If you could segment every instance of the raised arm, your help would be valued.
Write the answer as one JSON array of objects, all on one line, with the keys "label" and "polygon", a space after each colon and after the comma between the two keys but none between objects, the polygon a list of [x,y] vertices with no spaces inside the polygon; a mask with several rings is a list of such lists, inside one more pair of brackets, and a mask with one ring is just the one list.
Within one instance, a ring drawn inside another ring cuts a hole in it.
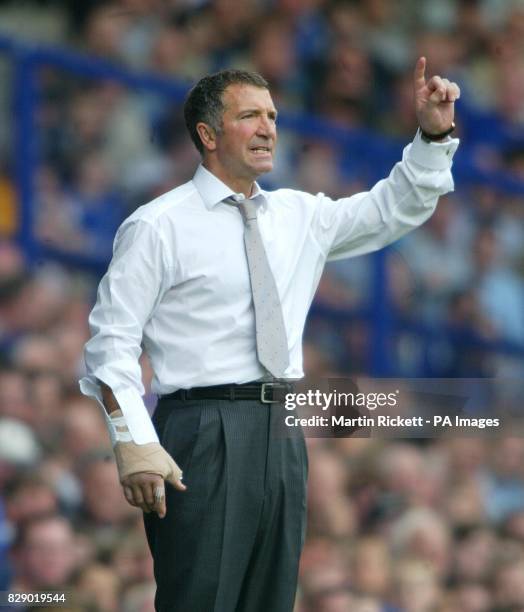
[{"label": "raised arm", "polygon": [[436,75],[426,82],[425,75],[426,60],[422,56],[416,63],[413,78],[413,99],[420,128],[413,142],[404,149],[402,160],[395,165],[388,177],[375,184],[370,191],[335,200],[320,194],[312,227],[317,241],[328,258],[333,259],[360,255],[380,249],[422,224],[431,216],[441,195],[453,190],[454,186],[451,170],[452,158],[459,144],[459,140],[443,136],[452,128],[454,115],[454,102],[461,95],[458,85]]}]

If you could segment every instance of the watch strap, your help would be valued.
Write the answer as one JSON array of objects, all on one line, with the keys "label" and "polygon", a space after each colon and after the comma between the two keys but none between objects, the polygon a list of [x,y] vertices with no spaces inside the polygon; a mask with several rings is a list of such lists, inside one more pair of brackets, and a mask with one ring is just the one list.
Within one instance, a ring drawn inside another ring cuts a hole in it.
[{"label": "watch strap", "polygon": [[436,134],[431,134],[425,131],[420,127],[421,138],[427,142],[433,142],[441,140],[452,133],[456,127],[455,122],[453,121],[450,128],[442,133]]}]

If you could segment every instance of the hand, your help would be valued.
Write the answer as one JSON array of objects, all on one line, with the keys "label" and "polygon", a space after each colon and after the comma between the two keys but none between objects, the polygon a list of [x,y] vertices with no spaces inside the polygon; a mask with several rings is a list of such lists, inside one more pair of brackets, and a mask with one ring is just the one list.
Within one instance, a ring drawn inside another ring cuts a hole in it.
[{"label": "hand", "polygon": [[131,505],[139,507],[145,512],[155,511],[161,519],[166,515],[165,489],[164,480],[169,482],[180,491],[184,491],[188,488],[181,482],[182,472],[176,463],[158,442],[140,445],[132,442],[119,442],[114,446],[114,450],[118,468],[120,480],[124,490],[124,494],[127,500]]},{"label": "hand", "polygon": [[425,78],[426,58],[421,56],[416,63],[414,74],[414,93],[415,109],[419,124],[422,130],[430,134],[441,134],[450,128],[454,118],[454,103],[460,96],[460,89],[457,84],[439,76],[434,76],[427,83]]}]

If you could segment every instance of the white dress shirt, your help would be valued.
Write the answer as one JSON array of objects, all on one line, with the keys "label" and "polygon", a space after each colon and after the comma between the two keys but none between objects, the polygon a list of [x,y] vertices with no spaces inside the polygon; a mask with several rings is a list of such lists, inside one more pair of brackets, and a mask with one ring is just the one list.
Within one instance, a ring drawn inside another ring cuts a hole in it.
[{"label": "white dress shirt", "polygon": [[[139,359],[143,343],[154,372],[152,391],[161,395],[183,388],[253,381],[267,373],[257,360],[254,312],[243,239],[244,227],[240,211],[222,200],[237,194],[201,165],[192,180],[141,207],[122,223],[115,238],[113,259],[98,288],[97,300],[89,318],[92,337],[84,349],[88,375],[79,382],[82,392],[101,401],[99,379],[111,388],[125,417],[133,440],[140,444],[158,440],[144,404]],[[459,142],[456,138],[443,143],[424,143],[419,135],[405,148],[402,161],[396,164],[388,178],[377,183],[370,191],[335,200],[321,193],[314,195],[286,188],[270,192],[255,187],[252,198],[257,204],[260,231],[279,292],[287,334],[290,363],[285,377],[295,379],[302,377],[302,336],[307,315],[326,260],[360,255],[380,249],[426,221],[434,211],[439,196],[454,189],[450,163]]]}]

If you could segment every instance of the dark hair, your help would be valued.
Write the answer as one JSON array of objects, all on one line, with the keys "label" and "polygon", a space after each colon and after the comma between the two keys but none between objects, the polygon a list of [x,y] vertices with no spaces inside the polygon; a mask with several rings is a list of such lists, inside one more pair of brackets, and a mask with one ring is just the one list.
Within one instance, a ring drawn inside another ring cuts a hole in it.
[{"label": "dark hair", "polygon": [[221,129],[224,107],[222,96],[224,91],[231,84],[249,85],[266,89],[270,88],[267,81],[257,73],[244,70],[228,69],[204,77],[189,91],[184,104],[184,117],[186,125],[192,140],[200,153],[204,153],[204,148],[196,127],[197,123],[204,122],[217,132]]},{"label": "dark hair", "polygon": [[33,528],[43,525],[55,522],[59,522],[68,526],[71,531],[73,531],[73,527],[71,522],[65,515],[52,511],[50,512],[46,512],[28,517],[19,523],[17,527],[16,533],[12,547],[14,550],[18,550],[25,545]]}]

